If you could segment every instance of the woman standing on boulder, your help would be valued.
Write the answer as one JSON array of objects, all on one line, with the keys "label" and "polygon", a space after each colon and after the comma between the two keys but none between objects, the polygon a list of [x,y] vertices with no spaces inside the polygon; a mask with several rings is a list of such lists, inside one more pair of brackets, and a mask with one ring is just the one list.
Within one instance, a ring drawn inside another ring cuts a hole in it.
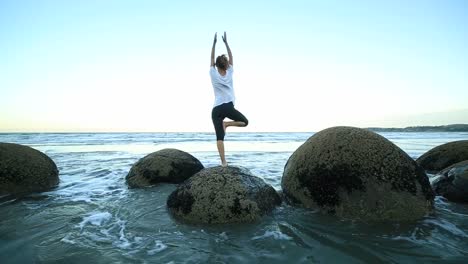
[{"label": "woman standing on boulder", "polygon": [[[215,100],[214,107],[212,111],[212,119],[216,133],[217,147],[221,160],[222,166],[227,166],[224,148],[224,137],[226,132],[226,128],[230,126],[244,127],[248,125],[248,120],[244,115],[234,108],[235,97],[233,87],[233,82],[232,78],[233,72],[233,59],[231,51],[227,41],[226,32],[224,32],[223,41],[225,43],[228,54],[229,60],[224,54],[217,57],[215,62],[215,48],[217,40],[217,33],[215,33],[211,55],[210,74],[211,80],[215,95]],[[233,121],[223,121],[226,117]]]}]

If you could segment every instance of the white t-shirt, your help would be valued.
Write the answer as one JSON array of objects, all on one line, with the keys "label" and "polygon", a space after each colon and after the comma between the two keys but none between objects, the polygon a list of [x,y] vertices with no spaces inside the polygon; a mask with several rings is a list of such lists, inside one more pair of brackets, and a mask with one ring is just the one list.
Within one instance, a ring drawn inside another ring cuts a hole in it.
[{"label": "white t-shirt", "polygon": [[233,67],[231,64],[226,71],[225,76],[220,75],[215,66],[210,67],[210,74],[211,80],[215,95],[215,100],[214,105],[215,107],[222,104],[232,102],[234,103],[235,97],[233,87],[233,81],[232,77],[233,73]]}]

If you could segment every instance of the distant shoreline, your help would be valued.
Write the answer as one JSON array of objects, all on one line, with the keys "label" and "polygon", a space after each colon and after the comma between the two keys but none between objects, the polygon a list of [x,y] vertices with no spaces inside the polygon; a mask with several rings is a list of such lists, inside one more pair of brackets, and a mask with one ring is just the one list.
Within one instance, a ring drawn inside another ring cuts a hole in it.
[{"label": "distant shoreline", "polygon": [[411,126],[403,128],[391,128],[373,127],[369,127],[365,129],[367,129],[376,132],[468,132],[468,124],[450,124],[452,125],[436,126]]}]

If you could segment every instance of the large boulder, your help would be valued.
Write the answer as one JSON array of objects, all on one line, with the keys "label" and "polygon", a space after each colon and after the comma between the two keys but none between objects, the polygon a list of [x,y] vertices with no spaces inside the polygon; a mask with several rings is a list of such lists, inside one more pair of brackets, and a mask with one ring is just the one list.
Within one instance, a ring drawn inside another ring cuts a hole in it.
[{"label": "large boulder", "polygon": [[158,183],[180,183],[182,182],[204,168],[201,162],[189,153],[175,149],[163,149],[152,153],[142,158],[132,166],[126,178],[127,183],[131,187],[145,187],[157,184]]},{"label": "large boulder", "polygon": [[430,172],[438,172],[447,167],[454,164],[468,159],[468,140],[461,140],[447,143],[433,148],[425,153],[415,161],[426,170]]},{"label": "large boulder", "polygon": [[326,212],[350,219],[359,219],[367,221],[382,221],[391,220],[402,221],[416,219],[422,217],[432,209],[434,196],[427,176],[422,168],[401,149],[385,138],[373,132],[359,128],[347,127],[332,127],[319,132],[311,137],[292,154],[285,166],[281,184],[285,195],[290,202],[309,208],[318,208]]},{"label": "large boulder", "polygon": [[468,203],[468,160],[467,160],[454,164],[443,170],[438,174],[431,184],[436,194],[444,197],[453,202]]},{"label": "large boulder", "polygon": [[37,150],[30,147],[11,143],[0,143],[0,195],[11,194],[25,194],[33,192],[40,192],[49,190],[57,185],[59,181],[57,165],[46,155]]},{"label": "large boulder", "polygon": [[259,219],[265,214],[271,211],[275,206],[280,204],[281,200],[274,188],[264,182],[261,178],[254,176],[245,168],[231,167],[223,167],[219,166],[202,170],[179,186],[168,198],[167,203],[168,209],[175,217],[188,222],[195,223],[220,223],[251,222]]}]

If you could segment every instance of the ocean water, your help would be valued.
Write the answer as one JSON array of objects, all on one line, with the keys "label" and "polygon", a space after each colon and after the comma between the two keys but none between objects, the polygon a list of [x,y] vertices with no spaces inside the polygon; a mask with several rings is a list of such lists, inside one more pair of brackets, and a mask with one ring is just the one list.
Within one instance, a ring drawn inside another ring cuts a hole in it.
[{"label": "ocean water", "polygon": [[[56,189],[22,198],[0,197],[0,263],[249,263],[468,263],[468,205],[455,204],[440,197],[436,198],[434,213],[412,223],[397,223],[373,224],[344,220],[314,211],[291,207],[284,203],[258,223],[221,225],[190,225],[179,223],[170,216],[166,209],[166,198],[175,189],[175,185],[165,184],[143,189],[128,189],[124,179],[132,164],[145,155],[163,148],[177,148],[191,153],[207,167],[219,165],[213,133],[89,133],[69,134],[35,133],[31,134],[0,134],[0,142],[9,142],[27,145],[46,153],[54,160],[60,171],[60,184]],[[312,133],[228,133],[226,140],[227,160],[232,165],[245,167],[279,190],[284,165],[289,157]],[[468,133],[380,133],[404,150],[414,159],[433,147],[454,140],[468,139]]]}]

